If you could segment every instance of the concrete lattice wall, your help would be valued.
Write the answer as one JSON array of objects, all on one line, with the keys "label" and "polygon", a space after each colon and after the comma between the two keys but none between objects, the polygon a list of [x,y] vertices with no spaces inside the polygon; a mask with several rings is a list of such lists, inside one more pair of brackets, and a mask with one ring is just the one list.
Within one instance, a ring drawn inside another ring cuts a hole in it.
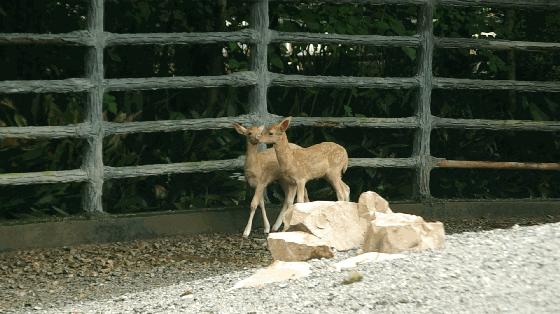
[{"label": "concrete lattice wall", "polygon": [[[479,119],[452,119],[433,116],[430,107],[432,89],[474,89],[509,90],[529,92],[560,92],[560,82],[542,82],[506,80],[496,81],[434,77],[431,70],[434,48],[471,48],[533,50],[559,50],[560,43],[451,38],[436,38],[433,33],[433,13],[436,6],[496,6],[510,8],[560,8],[560,0],[326,0],[322,2],[385,4],[414,4],[418,6],[418,33],[414,36],[352,35],[278,32],[269,29],[268,0],[253,0],[250,29],[234,32],[122,34],[104,32],[104,0],[90,0],[88,30],[57,34],[0,33],[0,45],[24,44],[47,45],[75,45],[88,47],[87,77],[58,80],[0,81],[0,93],[88,92],[88,106],[85,122],[73,125],[59,126],[0,127],[0,137],[35,139],[40,138],[85,138],[89,144],[81,168],[73,170],[0,174],[0,185],[18,185],[47,183],[86,182],[86,187],[83,192],[83,210],[90,213],[102,212],[102,193],[104,181],[120,178],[240,169],[244,158],[124,167],[103,166],[103,138],[110,135],[146,132],[164,132],[229,128],[233,121],[249,124],[263,124],[275,121],[280,117],[267,112],[267,90],[269,86],[381,88],[385,89],[418,88],[416,116],[400,118],[308,117],[294,117],[293,126],[387,128],[412,128],[416,130],[413,155],[407,158],[351,158],[350,167],[381,167],[410,168],[416,170],[415,194],[424,206],[442,201],[432,198],[430,191],[430,172],[435,167],[560,170],[560,163],[540,163],[461,161],[446,160],[430,156],[430,135],[433,128],[458,128],[463,129],[560,131],[560,121],[485,120]],[[103,52],[106,47],[120,45],[215,43],[241,40],[252,45],[251,70],[227,75],[194,77],[138,78],[108,79],[104,77]],[[270,73],[267,68],[267,44],[282,42],[315,42],[400,47],[413,47],[419,49],[418,70],[414,77],[398,78],[315,76],[289,75]],[[251,86],[250,101],[250,114],[236,117],[119,123],[105,122],[102,116],[103,93],[110,91],[181,88],[217,87],[219,86]]]}]

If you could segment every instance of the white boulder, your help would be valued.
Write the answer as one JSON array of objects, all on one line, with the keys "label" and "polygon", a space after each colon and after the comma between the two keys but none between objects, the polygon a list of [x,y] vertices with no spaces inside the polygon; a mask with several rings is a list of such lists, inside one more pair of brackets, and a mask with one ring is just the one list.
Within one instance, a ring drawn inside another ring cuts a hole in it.
[{"label": "white boulder", "polygon": [[296,203],[287,211],[284,222],[286,231],[303,231],[311,234],[326,242],[329,246],[333,247],[337,250],[342,251],[358,248],[363,244],[365,232],[368,226],[369,219],[360,216],[357,203],[341,201],[334,202],[330,201],[317,201],[305,203]]},{"label": "white boulder", "polygon": [[393,213],[389,206],[389,203],[385,199],[375,192],[371,191],[367,191],[362,193],[359,198],[358,202],[359,212],[360,210],[360,215],[371,220],[375,219],[376,212],[385,213]]},{"label": "white boulder", "polygon": [[445,234],[443,224],[440,222],[431,223],[425,222],[423,218],[418,216],[400,213],[385,214],[381,213],[376,213],[376,219],[369,223],[362,248],[364,252],[372,252],[395,253],[405,251],[418,251],[428,249],[437,249],[443,247]]},{"label": "white boulder", "polygon": [[333,257],[333,253],[327,242],[311,234],[299,231],[295,231],[293,232],[281,232],[273,233],[268,236],[268,248],[274,260],[287,261],[304,261],[315,258],[329,258]]}]

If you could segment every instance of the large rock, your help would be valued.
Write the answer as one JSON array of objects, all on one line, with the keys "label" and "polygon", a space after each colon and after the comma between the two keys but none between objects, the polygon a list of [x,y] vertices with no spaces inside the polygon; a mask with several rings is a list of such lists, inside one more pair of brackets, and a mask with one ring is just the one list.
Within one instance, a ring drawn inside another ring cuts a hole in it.
[{"label": "large rock", "polygon": [[290,262],[276,261],[268,267],[256,271],[256,273],[251,276],[236,283],[232,289],[256,287],[261,287],[267,284],[305,277],[312,273],[310,264],[303,262]]},{"label": "large rock", "polygon": [[334,202],[328,201],[316,201],[305,203],[297,203],[288,210],[285,217],[285,230],[290,231],[303,231],[314,235],[339,251],[343,251],[360,247],[363,243],[365,234],[369,220],[359,215],[357,203],[341,201]]},{"label": "large rock", "polygon": [[303,261],[315,258],[329,258],[333,257],[333,253],[328,243],[311,234],[299,231],[292,232],[283,232],[273,233],[268,236],[268,248],[270,251],[274,260],[287,261]]},{"label": "large rock", "polygon": [[369,220],[375,219],[375,215],[377,212],[384,213],[393,213],[389,206],[389,203],[377,193],[372,191],[368,191],[362,193],[359,198],[358,203],[358,208],[361,216]]},{"label": "large rock", "polygon": [[444,228],[442,222],[429,223],[425,222],[423,218],[418,216],[399,213],[386,214],[380,213],[376,213],[376,219],[370,222],[366,233],[364,243],[362,248],[364,252],[374,252],[395,253],[405,251],[418,251],[428,249],[435,249],[444,247]]}]

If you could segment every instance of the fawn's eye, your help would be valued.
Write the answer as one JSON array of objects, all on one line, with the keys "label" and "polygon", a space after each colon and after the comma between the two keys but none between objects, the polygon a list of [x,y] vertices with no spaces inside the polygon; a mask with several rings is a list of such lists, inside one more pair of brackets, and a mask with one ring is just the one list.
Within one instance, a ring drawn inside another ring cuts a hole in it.
[{"label": "fawn's eye", "polygon": [[274,133],[273,132],[269,132],[269,135],[274,135]]}]

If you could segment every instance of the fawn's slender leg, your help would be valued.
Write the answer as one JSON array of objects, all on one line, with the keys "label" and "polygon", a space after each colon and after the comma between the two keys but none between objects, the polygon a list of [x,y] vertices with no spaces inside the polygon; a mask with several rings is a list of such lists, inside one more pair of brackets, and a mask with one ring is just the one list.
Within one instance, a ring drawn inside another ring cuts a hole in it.
[{"label": "fawn's slender leg", "polygon": [[305,202],[310,202],[307,189],[304,190],[305,193],[304,198],[305,198]]},{"label": "fawn's slender leg", "polygon": [[305,200],[305,184],[306,182],[302,180],[298,180],[300,181],[297,181],[297,202],[299,203],[303,203]]},{"label": "fawn's slender leg", "polygon": [[326,179],[331,185],[334,190],[336,194],[338,202],[339,201],[345,201],[346,199],[345,194],[346,196],[346,192],[344,189],[342,180],[338,176],[330,174],[327,174]]},{"label": "fawn's slender leg", "polygon": [[252,223],[253,219],[256,209],[257,208],[251,208],[249,217],[248,222],[243,233],[243,237],[246,238],[248,237],[251,231],[252,227]]},{"label": "fawn's slender leg", "polygon": [[288,206],[289,201],[288,198],[289,189],[289,185],[287,182],[280,180],[279,182],[283,191],[284,195],[284,198],[283,203],[278,216],[272,228],[272,232],[276,232],[282,223],[282,213],[284,213]]},{"label": "fawn's slender leg", "polygon": [[272,228],[274,232],[278,231],[283,222],[284,216],[287,209],[292,205],[293,205],[296,194],[296,186],[286,185],[286,187],[284,191],[285,195],[284,203],[275,223]]},{"label": "fawn's slender leg", "polygon": [[257,207],[260,203],[261,199],[263,199],[263,195],[265,187],[267,187],[262,184],[258,184],[255,189],[255,192],[251,202],[251,209],[256,209]]},{"label": "fawn's slender leg", "polygon": [[341,201],[349,201],[349,197],[350,191],[349,187],[343,182],[341,177],[338,177],[337,179],[340,193]]},{"label": "fawn's slender leg", "polygon": [[337,200],[342,201],[346,201],[346,192],[344,188],[342,180],[340,178],[337,180],[337,184],[338,188],[336,192],[337,194]]},{"label": "fawn's slender leg", "polygon": [[251,202],[249,220],[243,234],[243,237],[248,237],[251,231],[252,225],[252,223],[256,209],[260,202],[262,198],[264,187],[263,185],[257,185],[256,189],[255,187],[255,192]]},{"label": "fawn's slender leg", "polygon": [[260,204],[260,206],[262,214],[264,231],[265,234],[269,234],[270,230],[270,225],[267,217],[264,200],[264,197],[261,197]]},{"label": "fawn's slender leg", "polygon": [[344,189],[345,197],[345,201],[350,201],[350,190],[349,186],[342,181],[342,178],[341,180],[341,184]]}]

